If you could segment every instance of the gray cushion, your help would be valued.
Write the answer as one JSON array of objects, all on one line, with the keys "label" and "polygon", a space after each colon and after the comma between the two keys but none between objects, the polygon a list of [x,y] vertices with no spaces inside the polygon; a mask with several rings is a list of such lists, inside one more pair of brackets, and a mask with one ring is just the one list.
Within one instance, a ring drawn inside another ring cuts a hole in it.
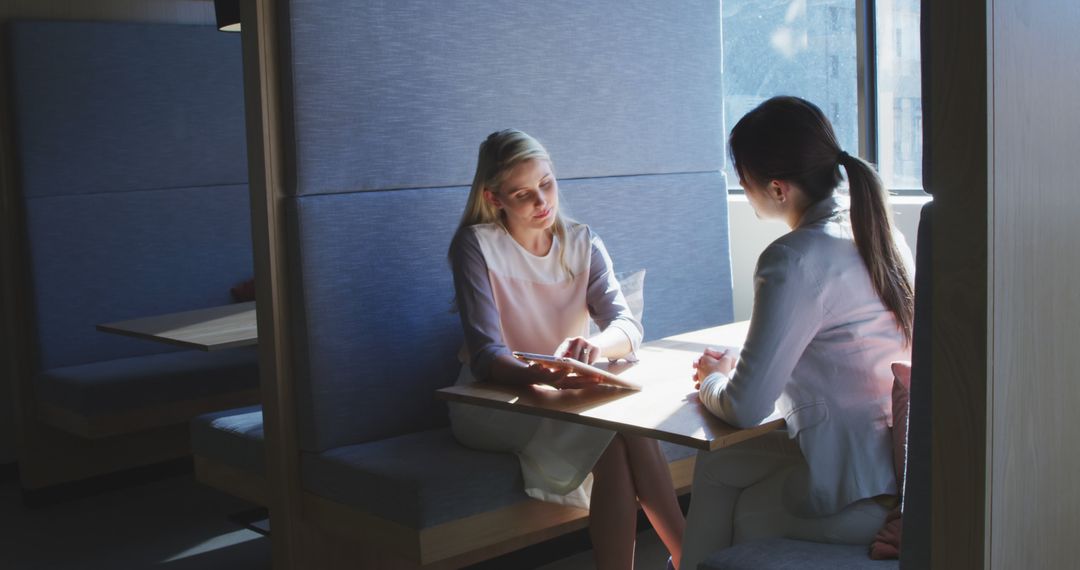
[{"label": "gray cushion", "polygon": [[868,545],[842,545],[819,543],[788,539],[766,539],[739,544],[715,553],[698,566],[698,570],[834,570],[839,569],[894,570],[900,567],[897,560],[876,561],[869,558]]},{"label": "gray cushion", "polygon": [[[295,304],[298,422],[302,449],[314,452],[447,425],[445,406],[433,397],[433,390],[452,384],[459,370],[457,352],[462,342],[459,318],[450,312],[453,289],[446,253],[468,191],[461,187],[307,196],[290,199],[287,208],[299,270],[292,272],[302,299]],[[617,268],[646,268],[649,278],[643,322],[647,339],[732,321],[730,265],[727,261],[726,191],[722,174],[716,173],[567,180],[561,185],[569,212],[590,224],[604,240]]]},{"label": "gray cushion", "polygon": [[30,198],[26,205],[36,333],[40,350],[40,368],[48,369],[176,350],[169,345],[98,332],[97,324],[231,303],[229,288],[250,277],[253,270],[248,189],[241,185]]},{"label": "gray cushion", "polygon": [[529,499],[523,492],[523,483],[517,458],[511,454],[473,451],[458,444],[448,429],[438,429],[367,443],[342,447],[319,454],[305,454],[302,459],[302,475],[304,487],[316,494],[415,529],[422,529],[444,522],[505,507]]},{"label": "gray cushion", "polygon": [[242,408],[220,411],[202,415],[191,421],[191,439],[193,453],[254,474],[265,475],[265,456],[262,407],[257,405]]},{"label": "gray cushion", "polygon": [[21,181],[26,195],[31,197],[247,183],[247,173],[240,41],[237,34],[223,34],[208,26],[89,22],[13,21],[10,26],[13,104]]},{"label": "gray cushion", "polygon": [[227,393],[257,388],[259,383],[257,352],[249,347],[215,352],[184,351],[125,358],[47,370],[38,375],[35,386],[37,396],[57,406],[89,416],[115,413],[178,401],[204,398]]},{"label": "gray cushion", "polygon": [[443,2],[404,0],[392,2],[294,2],[290,3],[291,93],[295,124],[297,193],[303,194],[382,189],[467,185],[472,179],[478,145],[492,131],[515,126],[539,138],[556,157],[557,173],[562,179],[637,174],[711,171],[723,168],[720,3],[714,1],[644,2],[556,0],[539,4],[508,1],[458,0]]}]

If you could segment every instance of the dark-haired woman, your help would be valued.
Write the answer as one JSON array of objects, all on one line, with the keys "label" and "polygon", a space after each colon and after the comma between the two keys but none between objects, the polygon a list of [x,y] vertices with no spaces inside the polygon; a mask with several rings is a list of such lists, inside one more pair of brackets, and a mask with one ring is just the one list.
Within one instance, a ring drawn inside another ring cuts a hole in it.
[{"label": "dark-haired woman", "polygon": [[[909,360],[913,306],[910,251],[893,227],[883,186],[872,166],[842,150],[828,120],[816,105],[795,97],[776,97],[765,102],[740,119],[728,140],[732,160],[748,199],[759,217],[783,220],[792,229],[762,252],[755,273],[755,298],[748,337],[739,356],[707,349],[695,365],[694,380],[705,408],[731,424],[748,428],[771,416],[786,418],[786,430],[698,457],[681,567],[692,568],[714,550],[751,539],[780,536],[833,543],[870,544],[898,493],[892,463],[890,361]],[[834,196],[843,169],[848,177],[850,209]]]}]

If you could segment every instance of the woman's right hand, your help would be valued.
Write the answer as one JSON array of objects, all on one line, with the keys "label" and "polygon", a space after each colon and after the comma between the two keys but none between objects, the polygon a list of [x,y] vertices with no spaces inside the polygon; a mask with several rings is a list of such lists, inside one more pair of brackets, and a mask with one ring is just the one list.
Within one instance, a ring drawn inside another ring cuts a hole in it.
[{"label": "woman's right hand", "polygon": [[729,350],[718,350],[707,348],[702,355],[694,364],[695,371],[693,379],[695,389],[700,389],[701,382],[710,375],[718,372],[727,375],[734,369],[736,362],[735,357],[729,354]]},{"label": "woman's right hand", "polygon": [[570,389],[583,388],[598,384],[601,379],[592,377],[573,375],[566,369],[549,368],[539,363],[527,363],[508,354],[503,354],[496,357],[491,366],[491,374],[487,380],[520,386],[527,385],[548,385],[558,389]]},{"label": "woman's right hand", "polygon": [[548,385],[561,390],[568,389],[578,389],[596,385],[600,382],[600,378],[570,374],[566,369],[550,369],[538,363],[531,363],[524,371],[529,375],[531,384],[541,384]]},{"label": "woman's right hand", "polygon": [[599,383],[601,379],[588,376],[579,376],[575,374],[570,374],[570,371],[565,369],[555,369],[549,368],[537,363],[532,363],[525,370],[531,378],[530,384],[542,384],[549,385],[558,390],[575,390],[581,388],[588,388]]}]

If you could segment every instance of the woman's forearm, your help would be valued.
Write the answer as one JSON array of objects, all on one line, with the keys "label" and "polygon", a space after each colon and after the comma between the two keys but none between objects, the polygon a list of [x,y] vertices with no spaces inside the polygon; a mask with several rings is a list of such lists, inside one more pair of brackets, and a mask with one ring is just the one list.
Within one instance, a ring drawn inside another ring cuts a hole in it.
[{"label": "woman's forearm", "polygon": [[535,371],[526,364],[517,358],[507,354],[501,354],[494,357],[491,362],[489,372],[488,379],[493,382],[514,385],[526,385],[533,384],[537,382]]},{"label": "woman's forearm", "polygon": [[601,351],[601,356],[610,359],[615,359],[624,357],[633,351],[633,346],[631,341],[626,332],[619,327],[609,326],[606,330],[595,336],[588,339],[591,343],[599,347]]}]

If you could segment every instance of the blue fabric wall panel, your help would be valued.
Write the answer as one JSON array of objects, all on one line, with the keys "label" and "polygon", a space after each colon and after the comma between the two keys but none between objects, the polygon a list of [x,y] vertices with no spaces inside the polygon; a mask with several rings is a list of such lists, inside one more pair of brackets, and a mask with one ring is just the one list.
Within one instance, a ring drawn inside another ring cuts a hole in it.
[{"label": "blue fabric wall panel", "polygon": [[723,173],[710,173],[572,180],[560,182],[565,209],[579,220],[589,224],[603,240],[611,255],[617,272],[646,268],[643,322],[646,340],[730,322],[733,318],[732,283],[729,250],[726,184]]},{"label": "blue fabric wall panel", "polygon": [[468,192],[461,188],[360,193],[304,197],[289,203],[289,215],[299,271],[294,271],[299,297],[294,297],[297,376],[296,396],[301,444],[306,451],[321,451],[342,445],[365,442],[447,424],[445,406],[434,397],[433,390],[452,384],[458,373],[457,353],[463,340],[459,320],[450,310],[453,293],[452,278],[446,255]]},{"label": "blue fabric wall panel", "polygon": [[560,176],[567,178],[721,170],[724,159],[721,103],[720,2],[701,0],[674,3],[624,0],[528,2],[479,0],[432,2],[417,0],[385,0],[362,2],[299,0],[290,3],[292,99],[298,194],[465,185],[471,181],[478,145],[490,131],[517,126],[542,140],[557,159]]},{"label": "blue fabric wall panel", "polygon": [[229,288],[253,275],[249,205],[247,185],[155,191],[111,193],[38,198],[27,200],[27,224],[41,365],[45,369],[173,350],[167,345],[98,332],[95,324],[231,303]]},{"label": "blue fabric wall panel", "polygon": [[10,36],[17,153],[25,195],[30,197],[150,189],[239,184],[247,181],[241,57],[239,35],[218,33],[213,27],[139,24],[24,21],[11,23]]},{"label": "blue fabric wall panel", "polygon": [[[290,218],[296,240],[293,256],[299,263],[296,327],[298,376],[297,397],[302,448],[310,452],[446,425],[445,411],[431,392],[454,381],[459,367],[456,355],[462,341],[459,319],[449,311],[454,288],[446,253],[469,189],[453,188],[372,192],[300,197],[290,203]],[[562,188],[567,206],[602,236],[619,270],[646,268],[644,325],[647,339],[732,321],[732,306],[725,187],[721,173],[564,180]]]}]

